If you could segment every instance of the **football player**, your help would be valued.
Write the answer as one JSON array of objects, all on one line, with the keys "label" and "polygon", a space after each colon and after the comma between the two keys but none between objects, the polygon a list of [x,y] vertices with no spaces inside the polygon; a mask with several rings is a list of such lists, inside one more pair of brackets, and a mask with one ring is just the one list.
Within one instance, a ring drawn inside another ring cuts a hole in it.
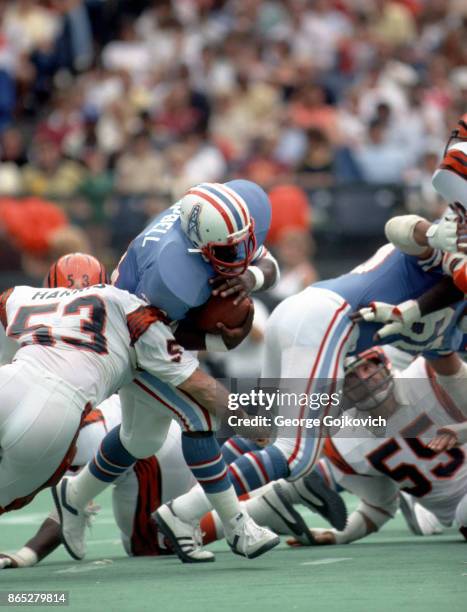
[{"label": "football player", "polygon": [[[333,544],[350,543],[380,529],[395,513],[399,505],[400,492],[408,493],[410,497],[404,497],[404,506],[413,499],[445,526],[457,523],[462,534],[467,537],[467,409],[463,398],[456,403],[440,384],[440,376],[424,358],[418,358],[404,371],[395,375],[391,371],[387,358],[382,350],[372,349],[346,362],[345,394],[355,407],[348,412],[353,418],[382,416],[386,421],[386,427],[376,428],[357,425],[344,427],[336,435],[326,440],[324,450],[325,458],[320,461],[319,470],[330,488],[341,487],[360,498],[359,507],[351,514],[345,530],[325,529],[311,529],[315,544]],[[433,440],[440,431],[457,431],[456,446],[437,449]],[[459,356],[452,355],[434,364],[438,372],[455,372],[460,364]],[[290,484],[285,482],[283,486],[285,493]],[[416,515],[414,527],[419,528]]]},{"label": "football player", "polygon": [[[173,550],[167,547],[167,542],[157,525],[153,515],[158,507],[192,488],[196,481],[184,461],[181,445],[181,429],[173,420],[165,441],[155,456],[138,461],[115,481],[112,493],[113,512],[124,549],[129,556],[155,556],[173,554]],[[244,502],[247,512],[257,522],[302,539],[307,537],[308,528],[300,515],[280,490],[271,488],[256,498]],[[121,409],[118,395],[114,395],[86,416],[76,443],[77,451],[69,471],[76,472],[92,459],[109,430],[121,423]],[[0,569],[31,567],[52,553],[61,544],[59,516],[54,510],[49,515],[33,537],[15,552],[0,553]],[[224,531],[218,516],[214,513],[202,519],[201,528],[204,543],[224,538]],[[342,507],[343,503],[338,494],[326,489],[327,498],[334,497]],[[87,508],[90,516],[98,513],[99,507],[92,504]]]},{"label": "football player", "polygon": [[[219,406],[227,406],[227,392],[199,369],[197,360],[178,345],[163,313],[129,293],[110,286],[97,285],[84,289],[43,289],[20,287],[3,292],[0,302],[0,320],[8,337],[18,342],[19,348],[12,363],[1,367],[0,446],[2,450],[0,469],[0,513],[19,508],[30,502],[38,491],[57,482],[71,462],[79,429],[91,407],[97,405],[133,379],[137,368],[145,369],[171,385],[171,393],[196,404],[208,420],[209,410],[214,416]],[[228,540],[237,553],[256,557],[278,543],[278,538],[268,530],[261,529],[243,512],[239,511],[236,522],[224,524]],[[105,439],[102,444],[97,459],[102,470],[112,475],[126,471],[107,460]],[[53,493],[59,515],[63,506]]]},{"label": "football player", "polygon": [[[211,294],[224,296],[237,295],[237,301],[248,293],[268,288],[274,284],[278,275],[277,264],[263,246],[270,223],[270,203],[265,193],[257,184],[243,180],[235,180],[222,184],[204,183],[189,190],[182,199],[156,218],[130,245],[113,276],[114,285],[135,294],[164,311],[171,320],[178,322],[174,337],[187,349],[226,350],[239,344],[251,327],[252,311],[243,328],[230,330],[219,323],[220,335],[199,333],[186,316],[190,310],[204,304]],[[62,483],[58,499],[62,500],[62,536],[75,557],[83,555],[85,522],[82,511],[111,481],[140,458],[154,454],[161,445],[172,419],[176,417],[183,429],[182,443],[184,455],[201,487],[202,507],[213,505],[225,522],[233,521],[239,514],[238,500],[231,486],[225,463],[215,436],[216,420],[186,396],[174,395],[170,386],[146,372],[140,372],[120,393],[124,416],[121,427],[110,433],[106,447],[108,460],[118,468],[112,473],[101,469],[102,462],[99,458],[83,469],[79,475]],[[183,521],[176,504],[162,509],[158,518],[162,528],[184,561],[201,561],[213,558],[180,551],[179,541],[188,542],[194,531],[192,521]]]}]

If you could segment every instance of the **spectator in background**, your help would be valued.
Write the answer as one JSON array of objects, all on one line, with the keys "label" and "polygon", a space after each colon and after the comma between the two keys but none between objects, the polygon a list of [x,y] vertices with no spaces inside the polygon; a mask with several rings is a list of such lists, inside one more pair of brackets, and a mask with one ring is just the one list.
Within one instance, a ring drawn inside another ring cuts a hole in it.
[{"label": "spectator in background", "polygon": [[333,144],[323,131],[314,128],[307,131],[307,148],[303,158],[296,168],[303,186],[310,189],[328,187],[340,183],[362,181],[362,174],[350,148]]},{"label": "spectator in background", "polygon": [[361,146],[356,153],[356,161],[359,166],[364,180],[370,183],[401,183],[403,178],[403,172],[410,160],[406,151],[395,145],[387,141],[385,123],[379,119],[375,119],[370,123],[367,143]]},{"label": "spectator in background", "polygon": [[24,166],[22,172],[24,192],[39,196],[45,196],[62,201],[74,195],[82,181],[85,174],[84,168],[77,162],[64,158],[57,143],[47,139],[42,139],[35,142],[30,163]]},{"label": "spectator in background", "polygon": [[152,145],[150,135],[144,131],[136,134],[132,137],[123,153],[117,161],[115,171],[115,185],[116,189],[120,194],[127,195],[142,195],[159,190],[163,181],[166,172],[164,160],[160,154],[153,149]]}]

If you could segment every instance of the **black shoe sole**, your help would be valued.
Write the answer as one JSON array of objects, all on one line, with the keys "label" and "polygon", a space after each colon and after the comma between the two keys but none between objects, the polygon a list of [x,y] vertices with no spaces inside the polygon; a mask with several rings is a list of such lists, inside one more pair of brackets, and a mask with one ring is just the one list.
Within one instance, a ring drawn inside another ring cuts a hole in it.
[{"label": "black shoe sole", "polygon": [[162,533],[168,540],[173,548],[174,552],[183,563],[206,563],[215,561],[215,557],[209,558],[210,559],[198,560],[194,559],[187,555],[179,545],[178,540],[173,532],[164,520],[157,511],[151,516],[153,516],[159,528]]},{"label": "black shoe sole", "polygon": [[[60,531],[61,541],[64,547],[70,556],[77,561],[81,561],[84,557],[84,556],[81,557],[77,556],[69,546],[63,534],[63,530],[62,526],[63,518],[61,507],[58,496],[57,485],[52,488],[52,494],[56,510],[59,516],[60,524]],[[62,482],[60,486],[64,486]]]},{"label": "black shoe sole", "polygon": [[292,533],[298,538],[305,537],[310,545],[317,544],[309,530],[308,526],[301,515],[288,500],[279,483],[275,483],[273,486],[273,490],[294,520],[293,524],[268,502],[267,495],[262,498],[270,508],[274,512],[280,517],[289,528]]},{"label": "black shoe sole", "polygon": [[337,530],[341,531],[345,529],[347,522],[348,515],[345,503],[340,495],[336,492],[328,488],[322,481],[321,477],[314,473],[311,473],[304,477],[303,482],[304,486],[309,489],[309,491],[323,502],[323,508],[316,506],[307,500],[296,490],[306,506],[310,507],[324,518]]},{"label": "black shoe sole", "polygon": [[244,558],[253,559],[258,557],[272,549],[280,543],[280,538],[278,537],[266,543],[258,549],[252,554],[248,556],[236,550],[229,544],[230,547],[233,553]]}]

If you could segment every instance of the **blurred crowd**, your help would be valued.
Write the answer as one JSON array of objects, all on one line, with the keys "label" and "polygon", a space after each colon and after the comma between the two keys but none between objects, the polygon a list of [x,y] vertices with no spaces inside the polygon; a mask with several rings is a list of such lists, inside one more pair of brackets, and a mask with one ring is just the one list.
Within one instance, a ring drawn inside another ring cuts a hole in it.
[{"label": "blurred crowd", "polygon": [[[0,2],[0,227],[8,234],[2,210],[22,205],[24,196],[55,202],[71,224],[86,232],[73,231],[74,240],[84,239],[103,259],[114,260],[149,218],[163,209],[191,184],[240,176],[260,183],[267,191],[283,184],[299,184],[313,200],[313,190],[360,183],[405,185],[408,208],[436,217],[441,205],[431,187],[431,175],[441,156],[449,129],[467,109],[467,1],[461,0],[220,0],[4,0]],[[289,257],[296,243],[289,235],[281,247]],[[309,257],[313,246],[304,239],[301,249]],[[44,247],[44,266],[51,253]],[[21,254],[30,247],[23,239]]]}]

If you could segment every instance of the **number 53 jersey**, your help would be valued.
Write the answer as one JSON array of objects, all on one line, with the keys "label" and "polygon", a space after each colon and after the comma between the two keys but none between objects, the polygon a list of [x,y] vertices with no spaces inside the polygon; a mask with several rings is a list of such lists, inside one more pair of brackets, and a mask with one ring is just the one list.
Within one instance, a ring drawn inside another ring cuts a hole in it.
[{"label": "number 53 jersey", "polygon": [[[427,447],[428,442],[435,436],[438,428],[445,425],[464,420],[462,413],[436,381],[434,374],[424,358],[418,358],[396,378],[396,394],[399,403],[396,412],[388,419],[385,431],[372,431],[361,427],[341,429],[336,437],[326,439],[325,453],[332,475],[340,485],[356,494],[362,499],[384,511],[400,490],[415,496],[422,505],[435,514],[443,524],[450,525],[454,518],[456,508],[467,491],[467,445],[437,454]],[[351,410],[352,417],[364,417],[368,414]]]},{"label": "number 53 jersey", "polygon": [[0,319],[8,338],[18,342],[19,348],[14,359],[26,360],[34,365],[51,371],[82,392],[93,405],[97,405],[131,381],[136,370],[141,368],[165,382],[177,386],[186,380],[198,366],[198,361],[177,344],[164,313],[125,291],[106,285],[97,285],[82,290],[48,289],[20,286],[5,292],[0,296]]}]

